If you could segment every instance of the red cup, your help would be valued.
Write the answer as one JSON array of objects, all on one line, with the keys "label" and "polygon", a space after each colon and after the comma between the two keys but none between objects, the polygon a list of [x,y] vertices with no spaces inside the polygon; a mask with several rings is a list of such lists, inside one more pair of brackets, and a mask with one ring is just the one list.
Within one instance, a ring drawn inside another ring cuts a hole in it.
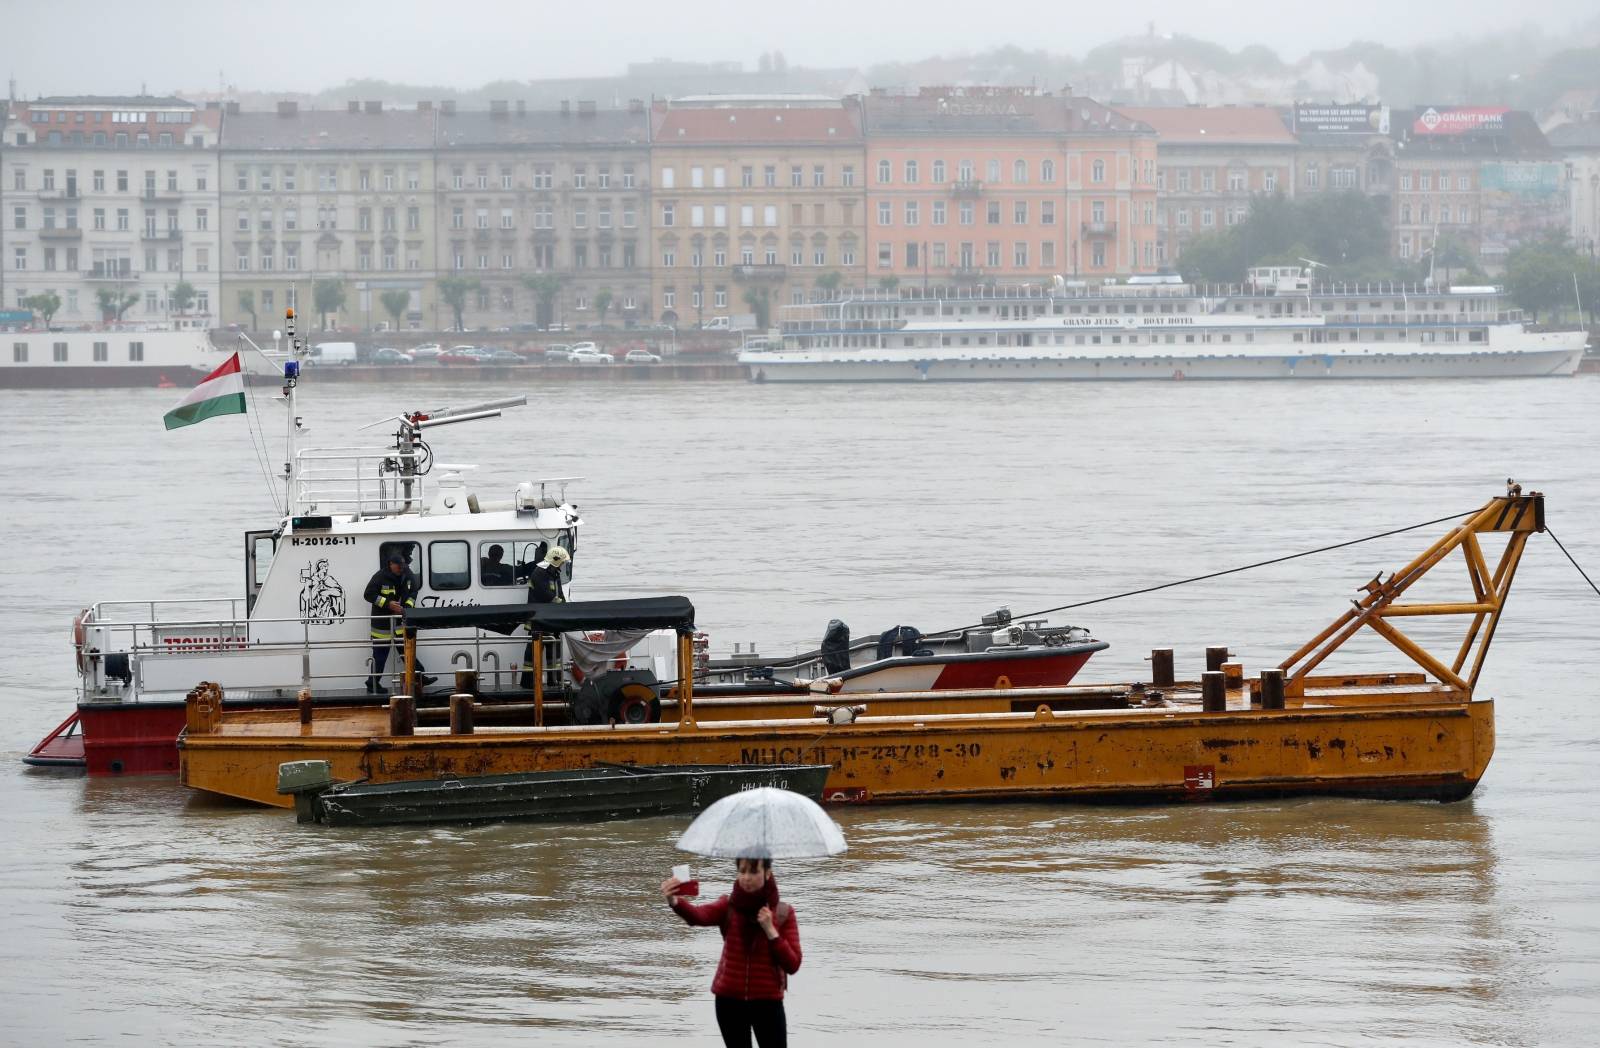
[{"label": "red cup", "polygon": [[697,879],[681,882],[674,890],[674,895],[681,897],[697,897],[699,894],[699,884]]}]

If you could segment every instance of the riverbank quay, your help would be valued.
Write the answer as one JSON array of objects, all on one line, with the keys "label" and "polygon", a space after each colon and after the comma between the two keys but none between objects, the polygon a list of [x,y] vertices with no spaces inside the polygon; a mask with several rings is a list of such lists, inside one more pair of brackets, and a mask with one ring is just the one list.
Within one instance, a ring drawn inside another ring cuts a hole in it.
[{"label": "riverbank quay", "polygon": [[[746,382],[749,377],[748,367],[725,359],[717,362],[680,363],[668,361],[654,364],[601,366],[564,364],[490,365],[456,365],[422,364],[381,366],[369,365],[323,366],[316,369],[315,378],[320,383],[341,383],[387,385],[419,385],[476,380],[502,385],[521,383],[570,383],[621,384],[663,382]],[[279,376],[253,373],[249,377],[250,386],[270,387],[282,382]]]}]

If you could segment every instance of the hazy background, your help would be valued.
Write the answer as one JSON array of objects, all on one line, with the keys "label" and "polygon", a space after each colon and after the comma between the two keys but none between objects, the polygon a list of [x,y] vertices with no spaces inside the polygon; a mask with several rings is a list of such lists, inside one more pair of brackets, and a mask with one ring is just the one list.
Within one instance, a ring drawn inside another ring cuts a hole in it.
[{"label": "hazy background", "polygon": [[855,0],[813,0],[803,5],[696,0],[667,3],[627,0],[602,6],[513,0],[465,0],[447,5],[355,0],[332,3],[290,0],[269,4],[176,0],[115,5],[87,0],[3,0],[8,75],[20,94],[175,92],[219,89],[313,91],[364,78],[469,88],[493,81],[622,74],[625,64],[664,57],[688,61],[735,60],[752,69],[760,52],[780,50],[791,67],[871,66],[1008,46],[1080,56],[1116,39],[1148,33],[1190,35],[1236,49],[1263,44],[1291,62],[1313,52],[1368,40],[1396,48],[1443,47],[1470,39],[1548,40],[1552,49],[1595,43],[1600,23],[1593,0],[1525,0],[1516,4],[1478,0],[1424,0],[1403,5],[1375,0],[1291,7],[1278,0],[1235,0],[1227,5],[1161,0],[1133,5],[1065,5],[1056,0],[1017,0],[998,8],[947,2],[861,4]]}]

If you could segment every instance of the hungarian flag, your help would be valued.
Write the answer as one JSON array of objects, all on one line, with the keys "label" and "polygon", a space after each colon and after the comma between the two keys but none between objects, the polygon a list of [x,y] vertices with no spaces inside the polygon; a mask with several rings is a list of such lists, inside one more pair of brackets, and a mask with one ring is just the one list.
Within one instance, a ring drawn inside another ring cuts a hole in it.
[{"label": "hungarian flag", "polygon": [[165,428],[169,430],[190,425],[215,416],[246,412],[245,394],[238,353],[234,352],[225,362],[212,372],[174,408],[164,415]]}]

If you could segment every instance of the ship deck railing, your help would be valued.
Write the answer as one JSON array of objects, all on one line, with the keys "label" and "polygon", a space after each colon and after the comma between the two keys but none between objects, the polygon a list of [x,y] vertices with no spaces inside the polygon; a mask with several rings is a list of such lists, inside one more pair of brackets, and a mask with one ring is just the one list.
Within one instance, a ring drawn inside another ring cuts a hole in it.
[{"label": "ship deck railing", "polygon": [[[97,615],[86,624],[86,644],[98,653],[129,653],[134,690],[146,699],[162,694],[181,695],[203,678],[198,676],[170,687],[148,686],[148,679],[163,660],[211,660],[293,658],[295,666],[285,679],[242,689],[253,691],[316,686],[317,682],[347,678],[371,672],[363,658],[331,673],[312,673],[312,655],[345,652],[361,657],[370,655],[374,642],[366,633],[368,615],[358,596],[347,606],[346,621],[359,620],[363,637],[314,638],[311,630],[325,627],[326,621],[313,618],[259,618],[243,614],[243,599],[103,602],[92,609]],[[528,642],[525,634],[504,635],[474,629],[471,636],[418,635],[418,661],[440,678],[457,669],[473,669],[492,691],[514,685],[522,667],[502,655],[508,645],[519,649]],[[546,687],[559,688],[564,680],[559,635],[546,636]],[[226,614],[211,619],[161,614],[184,605],[191,608],[208,603],[231,606]],[[120,683],[113,689],[100,668],[88,670],[84,684],[88,698],[121,691]],[[391,659],[386,675],[399,673],[404,660],[397,654],[402,642],[396,639],[397,656]],[[112,617],[117,610],[137,614],[141,608],[147,617]]]},{"label": "ship deck railing", "polygon": [[400,452],[390,448],[335,447],[302,450],[296,454],[295,481],[292,494],[292,513],[300,515],[346,512],[361,516],[388,516],[414,509],[424,504],[426,496],[425,479],[416,471],[421,457],[417,452]]}]

